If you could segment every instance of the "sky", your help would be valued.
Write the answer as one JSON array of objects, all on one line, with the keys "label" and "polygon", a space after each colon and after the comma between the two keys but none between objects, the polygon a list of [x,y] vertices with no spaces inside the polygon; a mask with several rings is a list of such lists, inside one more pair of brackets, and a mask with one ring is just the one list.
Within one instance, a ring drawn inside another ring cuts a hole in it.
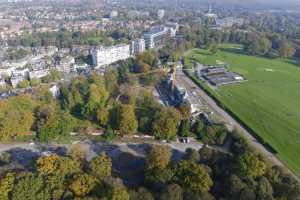
[{"label": "sky", "polygon": [[281,6],[285,7],[300,6],[300,0],[209,0],[207,1],[218,3],[218,4],[223,3],[233,3],[243,5],[261,5],[268,6],[268,5],[272,7],[273,6]]}]

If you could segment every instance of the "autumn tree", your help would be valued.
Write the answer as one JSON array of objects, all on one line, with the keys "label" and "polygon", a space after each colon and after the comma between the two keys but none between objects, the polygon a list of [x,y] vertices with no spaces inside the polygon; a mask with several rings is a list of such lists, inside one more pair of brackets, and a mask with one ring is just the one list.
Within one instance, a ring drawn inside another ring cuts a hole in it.
[{"label": "autumn tree", "polygon": [[119,112],[118,127],[119,131],[123,134],[130,134],[135,133],[138,127],[138,123],[135,114],[134,107],[131,105],[121,105],[119,108]]},{"label": "autumn tree", "polygon": [[58,155],[54,154],[53,155],[41,157],[37,160],[37,169],[40,175],[49,175],[53,173],[57,170],[59,166],[59,162],[60,158]]},{"label": "autumn tree", "polygon": [[134,70],[136,73],[147,73],[151,70],[151,66],[149,64],[145,63],[144,63],[140,61],[141,62],[139,62],[135,65]]},{"label": "autumn tree", "polygon": [[189,104],[185,103],[182,104],[181,103],[178,109],[179,110],[181,114],[181,118],[184,119],[189,119],[191,115],[191,108]]},{"label": "autumn tree", "polygon": [[57,178],[56,174],[60,176],[60,178],[64,178],[69,177],[77,173],[81,172],[80,163],[77,162],[68,157],[64,157],[53,154],[54,155],[44,156],[39,158],[36,163],[37,173],[38,171],[39,175],[47,177],[48,176],[53,176]]},{"label": "autumn tree", "polygon": [[288,58],[294,56],[294,55],[296,51],[296,50],[292,44],[285,40],[284,40],[280,42],[279,47],[279,56],[283,58]]},{"label": "autumn tree", "polygon": [[104,107],[101,107],[97,109],[97,111],[96,116],[98,121],[101,126],[106,126],[109,120],[109,113],[108,109]]},{"label": "autumn tree", "polygon": [[77,144],[73,145],[72,145],[68,152],[68,156],[72,158],[71,159],[81,164],[79,165],[82,166],[83,166],[85,162],[86,152],[81,145]]},{"label": "autumn tree", "polygon": [[152,146],[152,147],[146,158],[145,169],[145,177],[146,181],[150,184],[154,184],[157,187],[161,187],[161,185],[166,183],[166,182],[170,181],[173,174],[172,170],[169,167],[169,165],[171,157],[171,151],[169,147],[168,146],[160,145],[154,145],[156,146]]},{"label": "autumn tree", "polygon": [[138,55],[137,58],[138,62],[146,63],[147,64],[151,66],[152,67],[156,67],[158,60],[156,52],[152,51],[147,51],[145,52],[144,52]]},{"label": "autumn tree", "polygon": [[158,139],[162,139],[171,140],[175,138],[176,137],[177,127],[179,123],[180,119],[180,114],[175,109],[169,108],[163,108],[155,114],[154,119],[152,126],[153,133],[156,138]]},{"label": "autumn tree", "polygon": [[75,194],[75,196],[79,197],[83,197],[89,194],[94,187],[96,183],[93,177],[87,174],[83,173],[84,174],[78,174],[73,177],[71,182],[69,186],[70,190]]},{"label": "autumn tree", "polygon": [[106,177],[111,176],[112,166],[112,162],[111,160],[106,154],[102,153],[102,154],[92,159],[90,163],[89,167],[91,171],[91,174],[95,176],[97,179],[101,180]]},{"label": "autumn tree", "polygon": [[9,196],[12,190],[13,190],[14,184],[16,177],[17,176],[13,173],[7,173],[0,181],[0,199],[3,200],[9,200]]},{"label": "autumn tree", "polygon": [[106,88],[109,93],[114,95],[115,94],[118,92],[119,85],[118,84],[118,72],[115,70],[109,70],[105,72],[104,76],[105,80],[105,84]]}]

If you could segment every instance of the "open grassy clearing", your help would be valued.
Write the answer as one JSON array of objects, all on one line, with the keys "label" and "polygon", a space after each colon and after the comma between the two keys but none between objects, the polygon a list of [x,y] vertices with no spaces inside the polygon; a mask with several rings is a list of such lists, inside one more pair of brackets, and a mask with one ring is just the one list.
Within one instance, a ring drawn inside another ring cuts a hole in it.
[{"label": "open grassy clearing", "polygon": [[294,64],[295,62],[289,60],[275,59],[270,59],[245,55],[242,51],[241,46],[235,45],[223,45],[214,56],[205,50],[195,49],[186,54],[186,66],[192,66],[193,60],[206,64],[215,64],[217,60],[230,64],[230,69],[245,76],[248,81],[238,84],[223,86],[211,93],[223,102],[225,106],[233,112],[246,124],[250,127],[260,136],[274,148],[279,152],[278,157],[288,165],[293,170],[300,175],[300,78],[300,67]]}]

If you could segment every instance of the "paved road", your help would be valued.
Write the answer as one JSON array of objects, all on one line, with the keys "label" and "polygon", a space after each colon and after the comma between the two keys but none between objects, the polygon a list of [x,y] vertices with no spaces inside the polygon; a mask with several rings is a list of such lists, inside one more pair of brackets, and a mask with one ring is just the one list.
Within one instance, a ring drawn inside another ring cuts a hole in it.
[{"label": "paved road", "polygon": [[300,180],[298,176],[297,176],[284,165],[275,155],[270,152],[260,143],[240,124],[230,115],[216,104],[216,102],[209,96],[199,87],[187,76],[181,71],[178,70],[177,73],[176,81],[185,86],[187,90],[193,91],[198,95],[201,100],[213,110],[215,114],[219,115],[226,123],[230,125],[230,127],[235,128],[239,131],[250,141],[250,145],[251,145],[266,157],[269,161],[275,165],[277,165],[286,168],[289,173],[292,174],[300,183]]},{"label": "paved road", "polygon": [[[88,140],[84,140],[77,143],[86,153],[86,159],[89,160],[101,152],[105,152],[113,157],[118,156],[120,152],[130,153],[135,156],[142,157],[146,156],[145,149],[149,148],[149,146],[153,144],[162,145],[166,145],[170,147],[173,151],[179,155],[183,155],[187,148],[191,148],[197,150],[201,149],[203,145],[195,140],[194,140],[189,143],[184,143],[176,142],[166,143],[154,141],[154,142],[137,143],[133,142],[125,142],[107,143],[101,142],[95,143]],[[13,153],[16,157],[18,162],[25,163],[32,158],[38,157],[42,155],[46,152],[56,153],[61,155],[65,154],[72,145],[70,144],[42,144],[20,143],[14,144],[0,144],[0,154],[7,152]]]}]

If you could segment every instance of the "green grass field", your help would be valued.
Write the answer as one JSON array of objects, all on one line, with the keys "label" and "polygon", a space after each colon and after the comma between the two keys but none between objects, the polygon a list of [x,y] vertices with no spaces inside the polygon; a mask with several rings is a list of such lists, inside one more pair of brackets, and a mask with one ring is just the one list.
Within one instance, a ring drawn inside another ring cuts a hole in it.
[{"label": "green grass field", "polygon": [[278,158],[288,165],[288,167],[300,176],[300,82],[300,67],[290,60],[276,59],[271,59],[245,55],[239,45],[223,45],[217,53],[213,55],[209,54],[206,50],[194,49],[187,53],[185,63],[187,66],[191,66],[193,60],[206,64],[214,64],[219,60],[230,64],[230,69],[244,75],[248,81],[238,84],[223,86],[217,89],[213,94],[229,109],[233,112],[246,124],[267,142],[278,151]]}]

